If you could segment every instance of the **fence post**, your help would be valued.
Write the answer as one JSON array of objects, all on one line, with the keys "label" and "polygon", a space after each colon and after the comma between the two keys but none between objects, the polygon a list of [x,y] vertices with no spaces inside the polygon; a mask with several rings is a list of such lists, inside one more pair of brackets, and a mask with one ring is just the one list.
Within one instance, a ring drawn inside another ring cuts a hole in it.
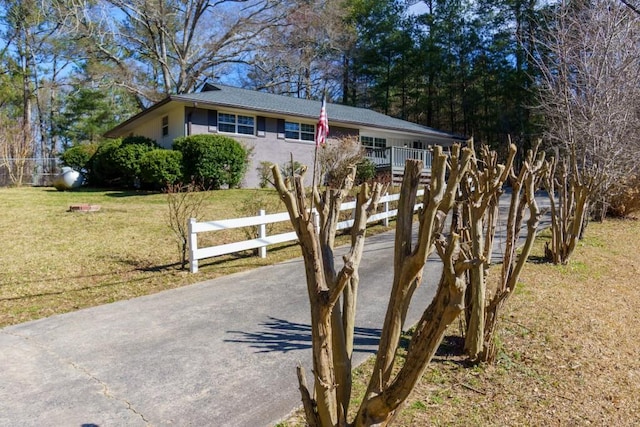
[{"label": "fence post", "polygon": [[[387,199],[385,199],[384,206],[385,218],[384,216],[383,224],[385,227],[389,227],[389,200]],[[388,193],[389,192],[385,193],[384,197],[388,197]]]},{"label": "fence post", "polygon": [[197,234],[193,232],[193,227],[196,222],[196,218],[189,218],[188,229],[189,236],[188,240],[189,246],[189,251],[190,273],[198,273],[198,261],[195,256],[195,253],[197,249]]},{"label": "fence post", "polygon": [[[267,236],[266,231],[266,224],[262,222],[259,226],[259,238],[264,240]],[[259,254],[261,258],[266,258],[267,249],[266,245],[259,248]],[[260,209],[258,215],[260,216],[264,216],[266,215],[266,211],[264,209]]]}]

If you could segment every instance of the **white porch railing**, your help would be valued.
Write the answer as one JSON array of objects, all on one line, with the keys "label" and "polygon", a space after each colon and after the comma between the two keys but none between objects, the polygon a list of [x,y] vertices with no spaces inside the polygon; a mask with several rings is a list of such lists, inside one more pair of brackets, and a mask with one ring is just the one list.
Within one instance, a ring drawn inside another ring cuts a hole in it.
[{"label": "white porch railing", "polygon": [[398,147],[394,146],[392,147],[367,149],[366,157],[379,167],[388,166],[392,168],[404,168],[407,159],[412,159],[421,160],[423,163],[423,170],[427,171],[431,169],[431,164],[432,156],[430,151],[426,150],[403,147]]},{"label": "white porch railing", "polygon": [[[266,215],[263,209],[257,216],[222,220],[218,221],[200,222],[193,218],[189,219],[189,251],[190,271],[195,274],[198,270],[198,260],[258,248],[261,258],[265,258],[267,246],[280,243],[298,240],[295,231],[267,236],[266,224],[289,221],[289,216],[286,212]],[[232,229],[257,225],[259,237],[255,239],[247,240],[209,247],[198,248],[198,233]],[[390,202],[399,200],[399,194],[381,196],[379,206],[380,212],[370,216],[368,222],[384,221],[384,225],[388,227],[389,219],[397,215],[397,209],[390,209]],[[343,203],[339,211],[355,210],[356,201]],[[351,227],[354,221],[350,219],[338,223],[337,228],[339,230]],[[313,215],[316,230],[319,231],[319,222],[317,214],[314,210]],[[415,205],[414,210],[418,209],[423,205],[420,203]],[[418,190],[418,196],[422,196],[425,190]]]}]

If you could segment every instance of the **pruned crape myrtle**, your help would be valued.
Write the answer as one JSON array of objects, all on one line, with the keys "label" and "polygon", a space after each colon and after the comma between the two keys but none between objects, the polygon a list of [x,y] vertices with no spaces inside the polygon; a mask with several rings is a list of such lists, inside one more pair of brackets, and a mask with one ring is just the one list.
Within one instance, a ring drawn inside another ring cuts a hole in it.
[{"label": "pruned crape myrtle", "polygon": [[[334,264],[334,239],[340,204],[352,188],[355,170],[352,166],[342,180],[322,190],[317,187],[311,189],[312,199],[308,198],[301,175],[283,177],[278,167],[273,167],[275,186],[286,206],[299,240],[304,260],[311,315],[313,370],[313,389],[309,388],[304,370],[298,366],[298,379],[307,423],[312,426],[382,426],[391,423],[417,383],[438,347],[447,328],[464,311],[469,272],[482,273],[487,268],[488,250],[483,241],[494,239],[495,224],[486,231],[481,224],[487,213],[495,209],[503,182],[511,177],[513,188],[506,238],[514,240],[508,249],[506,278],[487,308],[483,298],[478,312],[487,326],[479,335],[476,359],[492,353],[493,347],[486,342],[493,339],[498,309],[511,291],[531,246],[540,214],[533,198],[544,160],[533,151],[529,153],[519,174],[515,175],[512,165],[516,147],[511,146],[506,164],[499,164],[495,153],[483,147],[479,157],[474,153],[472,144],[465,148],[455,144],[448,155],[439,147],[434,147],[431,182],[426,188],[417,217],[418,235],[414,238],[414,212],[422,167],[421,161],[408,160],[406,164],[398,207],[395,237],[393,282],[374,366],[361,404],[348,421],[351,393],[351,363],[355,309],[359,282],[358,267],[362,257],[367,219],[374,210],[384,187],[380,184],[362,185],[358,192],[350,250],[343,258],[344,265],[338,269]],[[409,305],[415,291],[422,281],[426,259],[434,252],[440,257],[444,265],[435,296],[415,326],[403,366],[398,365],[398,351]],[[452,221],[449,229],[445,229],[446,218],[456,203],[462,203],[468,219],[476,219],[478,229],[468,233],[461,233],[456,221]],[[531,210],[525,254],[516,259],[515,249],[525,206]],[[311,211],[313,205],[319,213],[319,232],[315,227]],[[479,279],[484,286],[484,278],[480,274]]]}]

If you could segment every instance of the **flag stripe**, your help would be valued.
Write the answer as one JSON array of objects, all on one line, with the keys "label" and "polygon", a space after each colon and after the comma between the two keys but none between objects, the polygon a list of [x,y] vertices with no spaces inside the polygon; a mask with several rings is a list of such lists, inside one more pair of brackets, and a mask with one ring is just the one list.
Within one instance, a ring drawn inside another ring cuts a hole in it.
[{"label": "flag stripe", "polygon": [[322,105],[316,131],[316,146],[324,145],[329,132],[328,120],[326,112],[326,99],[327,98],[323,97]]}]

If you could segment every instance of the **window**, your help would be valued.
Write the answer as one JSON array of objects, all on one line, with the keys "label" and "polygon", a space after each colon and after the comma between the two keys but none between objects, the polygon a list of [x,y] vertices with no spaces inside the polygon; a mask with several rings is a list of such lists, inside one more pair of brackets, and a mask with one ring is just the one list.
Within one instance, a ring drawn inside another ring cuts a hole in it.
[{"label": "window", "polygon": [[168,136],[169,134],[169,120],[168,116],[164,116],[163,118],[162,116],[162,136]]},{"label": "window", "polygon": [[425,142],[421,141],[413,141],[412,148],[416,149],[420,149],[423,150],[427,149],[427,145]]},{"label": "window", "polygon": [[362,136],[360,137],[361,143],[362,145],[368,148],[385,148],[386,146],[386,139],[384,138],[377,138],[366,136]]},{"label": "window", "polygon": [[219,113],[218,118],[218,130],[222,132],[249,135],[254,135],[255,122],[255,118],[251,116],[238,115],[226,113]]},{"label": "window", "polygon": [[315,141],[315,125],[293,122],[285,122],[285,138],[290,139],[306,141]]}]

